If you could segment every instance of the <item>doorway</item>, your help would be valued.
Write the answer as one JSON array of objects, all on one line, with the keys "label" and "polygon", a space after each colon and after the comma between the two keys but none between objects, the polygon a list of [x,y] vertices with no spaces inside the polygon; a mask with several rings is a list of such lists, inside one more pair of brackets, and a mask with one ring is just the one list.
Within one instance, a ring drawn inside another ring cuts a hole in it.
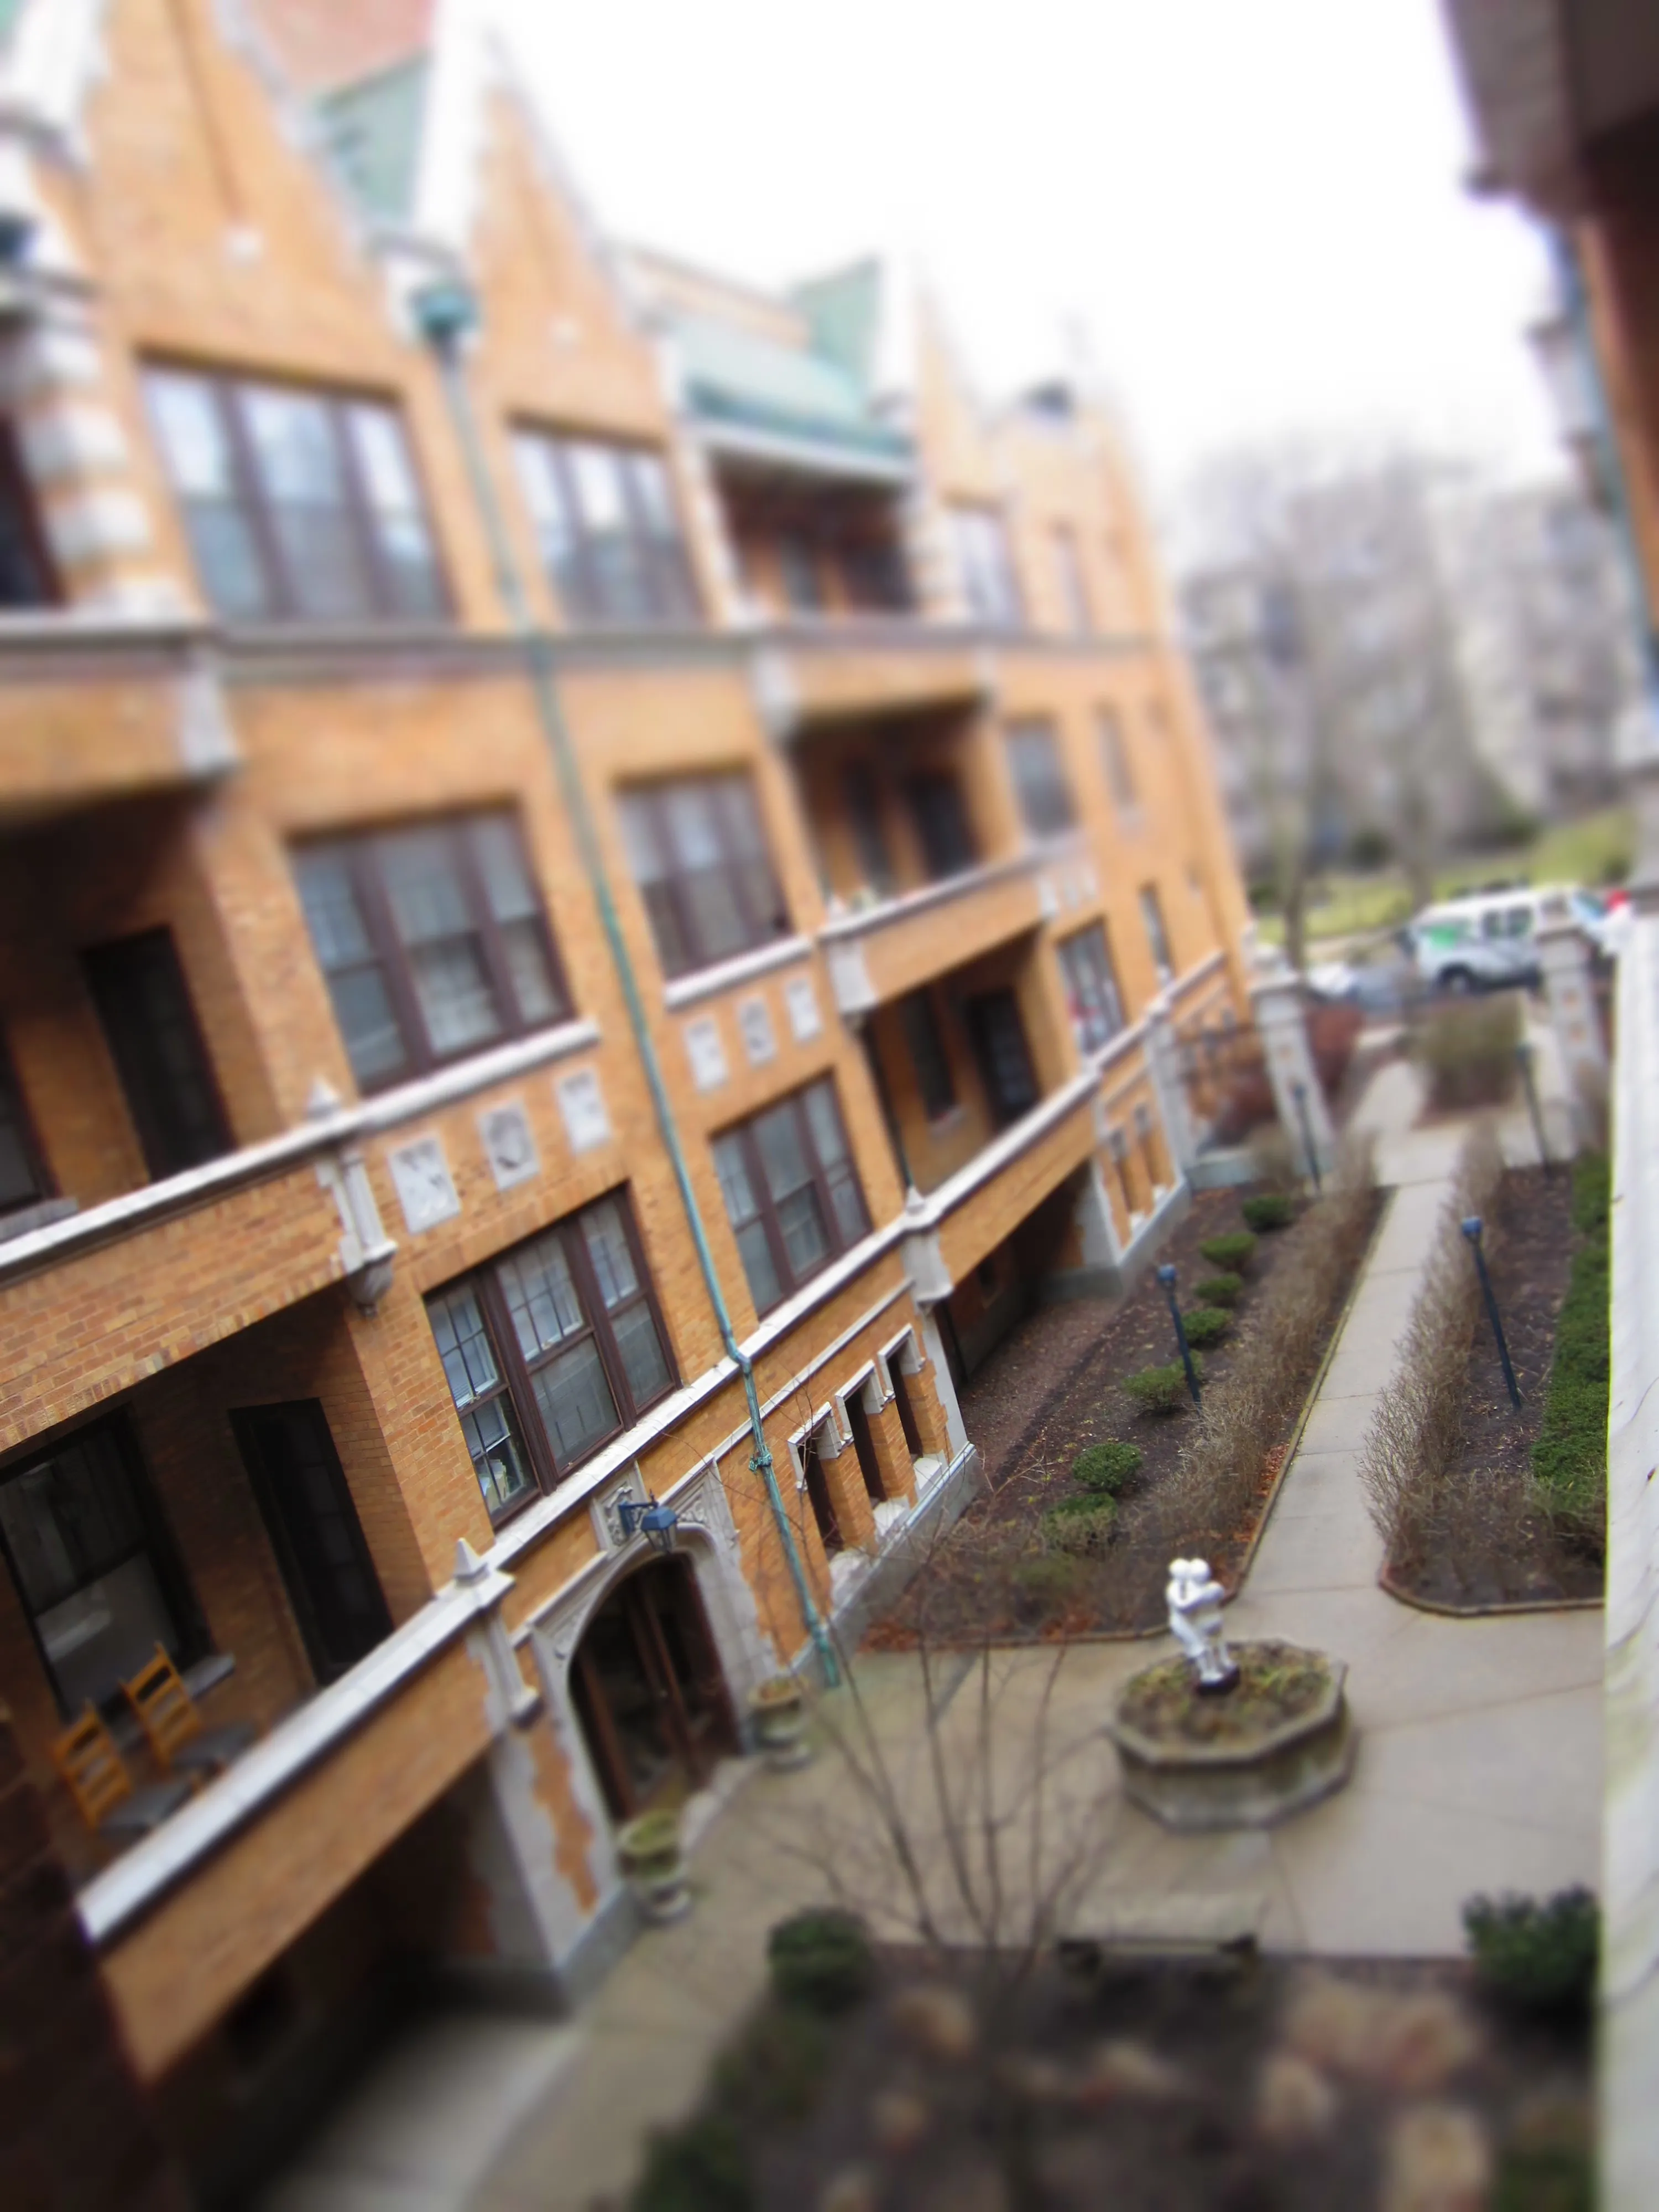
[{"label": "doorway", "polygon": [[574,1655],[570,1678],[578,1717],[613,1818],[623,1821],[656,1806],[676,1804],[708,1779],[719,1758],[736,1750],[737,1738],[732,1708],[690,1563],[683,1557],[655,1561],[634,1573],[612,1591],[592,1618]]}]

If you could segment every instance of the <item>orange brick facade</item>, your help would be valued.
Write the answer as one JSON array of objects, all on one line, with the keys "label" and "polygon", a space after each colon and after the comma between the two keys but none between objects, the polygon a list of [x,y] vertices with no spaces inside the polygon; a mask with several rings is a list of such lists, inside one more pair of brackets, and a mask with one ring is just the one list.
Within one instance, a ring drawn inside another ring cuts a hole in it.
[{"label": "orange brick facade", "polygon": [[[256,1802],[222,1819],[228,1778],[124,1856],[79,1824],[49,1762],[64,1702],[17,1574],[0,1566],[0,1684],[82,1899],[135,2063],[195,2134],[233,2079],[239,2010],[318,1954],[492,1966],[569,1987],[618,1904],[614,1825],[580,1659],[588,1624],[651,1556],[615,1519],[618,1488],[670,1501],[726,1706],[812,1652],[788,1547],[823,1621],[856,1617],[860,1591],[906,1525],[959,1501],[974,1468],[951,1371],[981,1355],[1024,1282],[1110,1288],[1182,1183],[1145,1037],[1168,1012],[1143,913],[1156,895],[1182,1020],[1240,1004],[1243,900],[1142,522],[1104,422],[1085,402],[986,424],[925,325],[916,337],[906,511],[918,539],[963,502],[1003,514],[1024,621],[992,636],[923,560],[911,613],[884,625],[832,605],[813,626],[745,617],[734,577],[768,590],[769,545],[745,568],[721,469],[675,395],[653,322],[566,191],[523,100],[485,70],[457,226],[422,246],[373,228],[295,126],[328,40],[316,9],[246,10],[270,35],[236,43],[208,0],[109,0],[94,55],[40,83],[25,166],[43,276],[0,346],[61,597],[0,653],[0,1039],[40,1163],[40,1207],[0,1246],[0,1486],[91,1423],[117,1415],[203,1652],[235,1663],[204,1696],[206,1719],[254,1723]],[[442,623],[253,627],[215,616],[144,405],[143,373],[161,362],[366,395],[397,410],[452,607]],[[294,872],[304,840],[495,811],[515,819],[568,993],[568,1017],[373,1094],[357,1085]],[[606,1194],[626,1192],[676,1389],[516,1514],[491,1524],[425,1300]],[[653,633],[574,621],[544,574],[511,441],[524,425],[656,450],[665,460],[702,618]],[[667,975],[617,798],[665,777],[747,775],[787,927],[752,957]],[[531,619],[545,634],[599,854],[736,1343],[752,1370],[783,1509],[774,1513],[578,834],[437,366],[410,319],[410,289],[435,267],[469,285],[478,318],[459,371]],[[759,1313],[714,1162],[721,1133],[821,1079],[831,1084],[869,1226],[780,1304]],[[316,1402],[390,1629],[370,1654],[326,1682],[237,1424],[253,1409]],[[86,980],[88,948],[169,932],[230,1145],[187,1172],[151,1176],[125,1075]],[[896,881],[872,897],[847,812],[848,763],[900,759],[958,784],[976,866],[932,885],[902,811],[894,815]],[[1124,1026],[1103,1052],[1079,1041],[1056,945],[1098,923],[1111,947]],[[1034,722],[1050,731],[1072,807],[1063,835],[1036,838],[1023,818],[1006,732]],[[929,1115],[900,1000],[931,994],[957,1103]],[[1032,1094],[1008,1105],[982,1042],[988,1006],[1022,1035]],[[403,1195],[412,1146],[440,1158],[452,1201],[417,1226]],[[503,1108],[521,1115],[535,1164],[504,1179],[485,1129]],[[1055,584],[1055,534],[1073,544],[1093,618],[1081,635]],[[1102,751],[1108,715],[1127,749],[1131,802]],[[458,1542],[484,1563],[475,1597],[458,1577]]]}]

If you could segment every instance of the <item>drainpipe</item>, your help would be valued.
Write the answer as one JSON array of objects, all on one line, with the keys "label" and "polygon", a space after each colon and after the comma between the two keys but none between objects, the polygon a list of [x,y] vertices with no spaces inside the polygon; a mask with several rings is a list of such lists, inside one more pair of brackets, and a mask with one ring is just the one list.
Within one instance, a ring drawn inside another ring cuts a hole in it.
[{"label": "drainpipe", "polygon": [[749,1465],[762,1480],[807,1629],[827,1687],[838,1686],[842,1673],[825,1624],[817,1611],[778,1486],[773,1458],[765,1437],[752,1362],[737,1340],[708,1239],[637,978],[623,938],[557,689],[550,636],[533,619],[483,454],[461,356],[461,344],[478,319],[471,290],[457,283],[440,283],[422,289],[411,304],[417,328],[432,349],[490,554],[496,586],[525,649],[537,715],[553,760],[582,864],[598,908],[608,949],[622,987],[627,1015],[723,1344],[743,1378],[753,1447]]}]

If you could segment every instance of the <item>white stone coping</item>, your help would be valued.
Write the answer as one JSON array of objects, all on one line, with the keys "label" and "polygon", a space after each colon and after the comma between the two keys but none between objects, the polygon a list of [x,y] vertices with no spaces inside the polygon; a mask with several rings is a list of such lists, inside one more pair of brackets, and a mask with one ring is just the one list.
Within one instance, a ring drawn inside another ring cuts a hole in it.
[{"label": "white stone coping", "polygon": [[1174,980],[1166,990],[1166,996],[1174,1001],[1188,994],[1224,963],[1226,956],[1224,947],[1218,947],[1183,975]]},{"label": "white stone coping", "polygon": [[338,1146],[415,1119],[503,1081],[597,1044],[601,1033],[591,1018],[566,1022],[313,1119],[289,1131],[0,1243],[0,1284],[215,1200]]},{"label": "white stone coping", "polygon": [[1610,2212],[1633,2212],[1659,2202],[1659,2112],[1652,2094],[1653,2051],[1659,2046],[1659,1485],[1653,1474],[1659,1460],[1659,914],[1634,917],[1618,958],[1610,1304],[1611,1323],[1604,1741],[1601,2142],[1601,2182]]},{"label": "white stone coping", "polygon": [[1146,1022],[1144,1015],[1141,1019],[1121,1030],[1103,1047],[1087,1055],[1097,1073],[1103,1077],[1109,1072],[1135,1047],[1144,1043],[1146,1031]]},{"label": "white stone coping", "polygon": [[38,674],[27,663],[37,657],[47,660],[60,653],[73,656],[67,672],[68,680],[96,680],[99,671],[82,656],[97,653],[114,658],[131,652],[189,656],[198,651],[214,635],[214,625],[201,617],[179,613],[124,612],[106,607],[70,607],[0,611],[0,678]]},{"label": "white stone coping", "polygon": [[1069,842],[1065,848],[1052,844],[1028,847],[1015,854],[827,920],[817,932],[820,942],[836,944],[870,935],[1007,880],[1030,874],[1070,849]]},{"label": "white stone coping", "polygon": [[671,981],[665,987],[664,1001],[669,1011],[677,1011],[809,957],[812,950],[811,939],[798,933]]},{"label": "white stone coping", "polygon": [[216,1850],[391,1698],[479,1617],[499,1605],[512,1581],[487,1561],[477,1580],[448,1583],[346,1674],[276,1726],[202,1791],[92,1881],[76,1899],[82,1926],[94,1946],[106,1945],[200,1860]]}]

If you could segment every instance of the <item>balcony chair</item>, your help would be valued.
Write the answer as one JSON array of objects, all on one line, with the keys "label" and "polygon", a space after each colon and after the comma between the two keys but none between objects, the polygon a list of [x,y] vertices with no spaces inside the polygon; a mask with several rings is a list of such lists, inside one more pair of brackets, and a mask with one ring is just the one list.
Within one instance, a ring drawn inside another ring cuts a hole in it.
[{"label": "balcony chair", "polygon": [[165,1773],[176,1770],[200,1778],[218,1773],[233,1763],[255,1740],[257,1731],[251,1723],[240,1723],[210,1729],[204,1728],[198,1705],[164,1648],[158,1643],[154,1658],[121,1686],[152,1752]]},{"label": "balcony chair", "polygon": [[137,1790],[102,1717],[88,1701],[82,1715],[50,1747],[52,1762],[89,1829],[109,1836],[142,1836],[155,1829],[191,1796],[194,1784],[187,1778],[173,1778]]}]

